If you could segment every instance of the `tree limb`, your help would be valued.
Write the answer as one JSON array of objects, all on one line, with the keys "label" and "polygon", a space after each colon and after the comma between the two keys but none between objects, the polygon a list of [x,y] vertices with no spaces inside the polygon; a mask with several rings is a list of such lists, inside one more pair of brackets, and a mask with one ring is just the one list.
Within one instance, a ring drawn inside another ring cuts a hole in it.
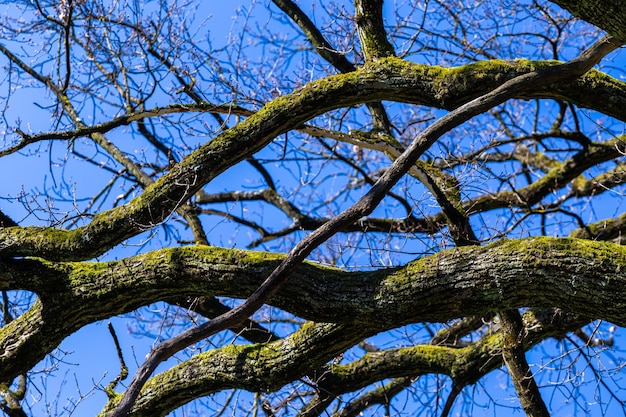
[{"label": "tree limb", "polygon": [[389,191],[417,160],[440,136],[469,119],[507,100],[519,91],[533,84],[547,84],[578,77],[590,69],[606,54],[620,46],[609,37],[605,37],[570,62],[520,76],[509,81],[492,91],[458,108],[444,116],[426,128],[394,162],[376,182],[366,194],[350,207],[300,241],[289,254],[252,294],[241,304],[224,314],[178,335],[153,348],[143,365],[139,368],[126,392],[111,417],[123,417],[130,411],[143,385],[159,364],[180,350],[223,329],[239,324],[264,304],[287,280],[290,274],[312,251],[342,228],[371,213]]},{"label": "tree limb", "polygon": [[[139,196],[127,204],[96,215],[90,224],[70,231],[32,227],[21,228],[9,227],[0,230],[0,253],[4,256],[38,256],[59,260],[80,260],[95,257],[128,238],[155,226],[166,219],[175,209],[228,167],[248,157],[281,133],[297,127],[312,117],[332,109],[384,98],[392,100],[451,108],[503,83],[502,75],[537,74],[546,71],[559,79],[565,76],[558,84],[546,87],[541,83],[528,82],[508,96],[513,97],[543,97],[568,93],[572,102],[586,102],[588,106],[603,106],[605,114],[624,112],[626,103],[621,105],[615,101],[625,98],[626,94],[616,93],[605,96],[590,93],[587,87],[579,87],[593,83],[595,91],[608,87],[626,90],[622,83],[610,78],[598,79],[595,72],[577,82],[570,80],[579,74],[571,71],[572,67],[562,67],[560,74],[556,63],[501,62],[493,63],[483,68],[481,63],[448,70],[413,64],[393,58],[388,58],[369,65],[354,73],[337,75],[313,82],[289,95],[278,98],[250,117],[219,135],[184,159]],[[451,90],[446,85],[450,82],[459,87]]]},{"label": "tree limb", "polygon": [[623,42],[626,42],[626,29],[624,23],[626,20],[626,13],[622,0],[549,0],[569,11],[574,15],[604,30]]},{"label": "tree limb", "polygon": [[[499,310],[532,306],[564,308],[588,317],[606,320],[619,325],[626,325],[626,275],[626,248],[612,243],[544,237],[500,242],[489,246],[457,248],[422,258],[401,268],[372,271],[347,272],[311,263],[300,265],[268,304],[309,320],[373,326],[381,330],[421,321],[446,322],[462,316],[487,316]],[[10,381],[36,364],[65,338],[86,324],[131,311],[142,306],[173,297],[218,296],[241,298],[248,296],[279,263],[283,256],[264,253],[199,246],[167,249],[110,263],[51,263],[40,260],[6,260],[1,263],[0,286],[8,290],[23,289],[36,292],[40,298],[31,309],[5,326],[0,334],[0,381]]]},{"label": "tree limb", "polygon": [[523,346],[524,334],[524,329],[521,316],[517,310],[503,310],[499,314],[502,332],[502,358],[508,369],[512,381],[522,406],[528,417],[551,417],[545,403],[542,398],[525,356],[525,350]]}]

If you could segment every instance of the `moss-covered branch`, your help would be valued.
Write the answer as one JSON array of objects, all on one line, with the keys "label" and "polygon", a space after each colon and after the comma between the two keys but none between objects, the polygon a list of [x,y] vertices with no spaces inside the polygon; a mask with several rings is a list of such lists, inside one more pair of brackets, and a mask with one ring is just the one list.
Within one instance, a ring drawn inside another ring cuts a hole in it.
[{"label": "moss-covered branch", "polygon": [[[191,400],[211,393],[229,388],[239,388],[251,391],[260,391],[271,392],[317,368],[353,345],[355,341],[371,333],[363,327],[332,324],[318,324],[309,322],[291,336],[276,342],[247,345],[232,345],[200,354],[152,378],[144,387],[130,415],[135,416],[146,416],[165,415],[169,411]],[[105,410],[102,415],[109,415]]]},{"label": "moss-covered branch", "polygon": [[[162,415],[196,398],[229,388],[271,392],[292,381],[307,375],[317,385],[317,391],[332,397],[363,388],[372,383],[392,377],[411,378],[430,373],[448,375],[459,387],[474,383],[483,376],[502,365],[501,335],[499,331],[463,348],[427,345],[391,349],[367,354],[352,363],[344,364],[327,364],[327,362],[372,333],[372,329],[367,326],[352,326],[309,322],[289,337],[276,342],[239,346],[229,346],[199,354],[152,378],[143,389],[130,416],[147,416]],[[524,315],[524,345],[526,349],[550,336],[574,330],[589,321],[581,317],[553,310],[539,318],[531,310]],[[116,400],[106,408],[112,408]]]},{"label": "moss-covered branch", "polygon": [[[422,345],[384,350],[365,354],[363,357],[352,363],[339,365],[327,365],[323,368],[329,374],[319,382],[322,390],[338,395],[360,389],[376,381],[391,377],[415,377],[428,373],[436,373],[449,376],[457,385],[463,386],[475,383],[480,378],[503,364],[501,344],[502,332],[499,330],[461,348],[433,345]],[[522,340],[526,350],[548,337],[557,336],[576,329],[589,322],[585,318],[558,310],[543,310],[535,312],[531,310],[523,315],[524,332]]]},{"label": "moss-covered branch", "polygon": [[526,331],[523,325],[522,318],[517,309],[512,309],[499,312],[499,316],[501,325],[501,353],[503,361],[506,365],[510,376],[522,406],[528,417],[550,417],[550,414],[543,399],[526,358],[524,346],[524,335]]},{"label": "moss-covered branch", "polygon": [[[372,326],[380,330],[420,321],[444,322],[459,317],[489,314],[502,309],[530,306],[543,307],[560,307],[588,317],[603,319],[622,325],[626,324],[626,249],[616,244],[583,240],[545,238],[505,241],[485,247],[471,247],[446,251],[415,261],[402,268],[363,272],[347,272],[310,263],[301,264],[269,303],[310,320]],[[189,247],[163,250],[110,263],[54,263],[38,260],[3,261],[0,277],[0,289],[25,289],[36,292],[41,300],[28,312],[0,330],[0,381],[10,380],[33,366],[70,334],[86,324],[126,312],[157,301],[174,297],[213,295],[244,298],[251,294],[282,259],[282,255],[205,247]]]},{"label": "moss-covered branch", "polygon": [[388,40],[383,21],[383,0],[354,0],[355,12],[355,19],[363,55],[366,62],[377,60],[396,55],[393,46]]},{"label": "moss-covered branch", "polygon": [[[0,252],[1,256],[38,256],[56,260],[79,260],[92,258],[108,250],[124,240],[152,227],[166,219],[177,207],[197,192],[204,185],[228,168],[261,149],[281,133],[297,128],[310,118],[336,108],[374,101],[391,100],[451,109],[496,88],[504,82],[521,74],[555,65],[557,62],[503,61],[489,61],[451,69],[413,64],[396,58],[387,58],[363,67],[358,71],[311,82],[304,87],[270,102],[257,113],[216,137],[184,159],[139,196],[127,204],[96,215],[89,225],[70,231],[45,228],[7,228],[0,230]],[[534,85],[515,94],[520,98],[547,97],[563,99],[584,107],[591,108],[622,120],[626,120],[626,84],[596,71],[592,71],[574,81],[545,86]]]},{"label": "moss-covered branch", "polygon": [[626,22],[626,9],[622,0],[550,0],[557,4],[570,12],[575,16],[595,25],[621,40],[626,42],[626,27],[623,22]]},{"label": "moss-covered branch", "polygon": [[586,227],[573,230],[570,234],[570,237],[577,238],[612,241],[619,243],[624,242],[624,232],[626,232],[626,212],[616,217],[604,219],[588,225]]}]

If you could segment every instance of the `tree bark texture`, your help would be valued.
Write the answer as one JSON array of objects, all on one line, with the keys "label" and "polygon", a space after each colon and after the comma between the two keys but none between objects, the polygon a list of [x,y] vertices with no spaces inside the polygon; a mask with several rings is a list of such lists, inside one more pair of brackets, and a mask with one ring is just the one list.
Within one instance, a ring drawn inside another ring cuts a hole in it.
[{"label": "tree bark texture", "polygon": [[[341,74],[312,82],[290,94],[277,98],[256,113],[193,152],[131,202],[96,215],[89,225],[69,231],[50,228],[27,227],[23,228],[11,227],[0,230],[0,256],[40,256],[52,260],[85,260],[99,255],[126,239],[151,228],[167,217],[182,202],[193,196],[207,183],[230,167],[260,150],[278,135],[295,128],[311,118],[333,109],[372,101],[393,100],[447,109],[453,109],[494,89],[505,82],[523,74],[557,65],[555,61],[488,61],[450,69],[414,64],[394,58],[387,58],[368,65],[353,73]],[[551,98],[564,99],[582,107],[590,108],[621,120],[626,120],[626,84],[594,70],[573,81],[527,88],[515,95],[516,98]]]},{"label": "tree bark texture", "polygon": [[622,0],[550,0],[554,3],[569,11],[574,15],[586,21],[599,27],[624,42],[626,42],[626,9]]},{"label": "tree bark texture", "polygon": [[[610,321],[620,325],[626,325],[626,249],[616,244],[573,239],[558,239],[542,237],[516,241],[504,241],[484,247],[459,248],[428,256],[400,268],[366,272],[345,272],[311,263],[300,266],[269,303],[305,319],[363,326],[381,331],[409,323],[424,321],[444,322],[459,317],[483,315],[505,309],[524,307],[557,307],[586,316]],[[41,299],[29,311],[4,327],[0,333],[0,381],[10,381],[33,366],[70,334],[86,324],[170,297],[215,295],[240,298],[246,298],[282,259],[280,255],[199,246],[162,250],[116,262],[100,263],[57,263],[33,259],[1,261],[0,289],[10,290],[23,289],[37,293]]]}]

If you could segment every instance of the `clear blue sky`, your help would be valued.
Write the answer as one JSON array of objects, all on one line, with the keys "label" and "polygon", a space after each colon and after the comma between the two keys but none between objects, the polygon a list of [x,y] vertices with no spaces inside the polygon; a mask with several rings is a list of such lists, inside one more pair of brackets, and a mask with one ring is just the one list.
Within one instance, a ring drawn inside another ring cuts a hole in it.
[{"label": "clear blue sky", "polygon": [[[106,396],[99,390],[88,393],[94,385],[105,386],[116,376],[119,367],[106,321],[85,327],[63,342],[55,356],[62,359],[58,364],[59,368],[51,377],[45,378],[45,398],[40,398],[40,393],[33,389],[28,392],[35,416],[47,414],[42,408],[48,402],[56,406],[50,412],[63,414],[60,410],[79,398],[79,393],[88,394],[75,409],[74,416],[94,416],[106,402]],[[41,178],[53,182],[57,180],[50,172],[50,162],[44,154],[36,154],[37,162],[27,153],[4,158],[0,168],[0,177],[7,179],[1,184],[2,195],[18,196],[25,189],[43,188]],[[489,387],[491,399],[477,393],[476,403],[471,411],[473,415],[522,415],[511,408],[517,406],[517,400],[502,371],[496,371],[479,383]],[[209,25],[212,40],[217,47],[224,42],[233,23],[232,16],[237,2],[222,3],[206,2],[211,4],[198,10],[197,22]],[[132,325],[124,317],[111,320],[117,332],[131,376],[148,352],[153,341],[135,338],[129,331]],[[577,369],[563,369],[558,375],[572,378],[580,383],[580,389],[572,393],[559,391],[546,401],[556,403],[581,399],[592,403],[594,386],[589,377],[590,368],[584,368],[584,358],[577,363]],[[37,109],[31,105],[35,101],[47,102],[45,97],[39,97],[30,91],[24,90],[17,92],[19,99],[13,101],[15,109],[7,115],[20,118],[34,130],[47,129],[48,112],[21,114],[18,104],[22,99],[29,109]],[[90,185],[76,180],[76,195],[90,196],[94,182],[108,180],[95,169],[87,174],[83,172],[72,173],[77,180],[89,174]],[[529,354],[529,362],[537,363],[542,349],[549,349],[554,356],[565,355],[572,346],[565,341],[546,347],[541,347]],[[0,208],[20,222],[26,215],[20,202],[0,200]],[[608,195],[605,206],[606,214],[600,210],[596,213],[598,218],[614,216],[617,204]],[[226,236],[221,243],[231,246],[238,243],[230,240],[229,225],[223,224],[216,227],[212,232]],[[208,187],[214,191],[220,191],[227,188],[231,173],[226,173]],[[621,70],[615,76],[623,77],[622,69],[626,60],[626,53],[620,52],[613,65]],[[102,259],[113,259],[128,255],[129,249],[119,249],[108,254]],[[613,368],[624,361],[624,350],[615,353],[615,363],[607,363],[606,368]],[[617,344],[626,342],[622,329],[615,331]],[[31,216],[24,222],[30,224],[45,224],[47,219],[38,220]],[[257,6],[254,13],[260,22],[267,16],[262,17],[263,9]],[[39,387],[43,375],[35,374],[31,377]],[[557,362],[538,364],[549,368],[559,366]],[[622,411],[618,403],[612,402],[615,413]],[[42,369],[50,365],[47,360],[36,368]],[[549,385],[557,381],[541,380],[543,384]],[[247,7],[250,2],[240,1],[241,7]],[[57,144],[61,155],[64,144]],[[588,415],[598,415],[597,410]],[[605,360],[610,361],[611,356],[607,356]],[[238,175],[245,175],[239,170]]]}]

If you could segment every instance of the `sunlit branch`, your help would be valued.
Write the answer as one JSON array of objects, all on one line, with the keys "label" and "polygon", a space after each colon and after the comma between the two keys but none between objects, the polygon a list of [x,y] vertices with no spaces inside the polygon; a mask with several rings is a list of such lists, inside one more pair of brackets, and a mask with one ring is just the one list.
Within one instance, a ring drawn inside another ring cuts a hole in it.
[{"label": "sunlit branch", "polygon": [[569,235],[570,237],[596,240],[624,242],[624,236],[626,236],[626,212],[614,218],[608,218],[589,224],[584,227],[574,230]]},{"label": "sunlit branch", "polygon": [[383,14],[382,12],[383,0],[354,0],[355,12],[355,20],[357,29],[359,36],[361,48],[366,62],[373,61],[392,56],[395,56],[395,51],[392,44],[389,42],[383,22]]},{"label": "sunlit branch", "polygon": [[[590,317],[596,317],[620,324],[626,323],[625,309],[615,297],[622,287],[626,256],[623,247],[611,243],[562,239],[537,238],[519,241],[511,241],[489,246],[460,248],[426,257],[403,268],[364,272],[348,272],[312,264],[305,264],[295,271],[293,277],[272,299],[271,304],[302,318],[321,321],[358,320],[383,327],[391,322],[396,326],[417,321],[447,322],[457,317],[472,315],[485,316],[496,310],[534,305],[567,307]],[[65,337],[86,324],[114,315],[121,314],[166,298],[211,295],[244,298],[258,287],[268,272],[278,265],[282,256],[199,246],[168,249],[109,263],[56,264],[40,260],[3,261],[0,285],[8,290],[23,289],[36,292],[42,301],[4,327],[0,340],[0,380],[10,380],[38,362]],[[42,309],[41,302],[48,304],[51,297],[58,306]],[[87,284],[94,288],[95,294],[86,294],[82,291]],[[521,256],[532,248],[533,258]],[[349,306],[344,303],[347,297],[354,301]],[[581,280],[572,282],[573,274]]]},{"label": "sunlit branch", "polygon": [[[273,0],[273,2],[297,24],[303,32],[317,53],[334,67],[343,73],[351,72],[356,70],[355,65],[348,60],[345,55],[337,51],[330,44],[324,37],[316,26],[297,4],[290,0]],[[366,103],[374,121],[373,125],[375,129],[391,133],[391,127],[388,115],[384,107],[381,102]]]},{"label": "sunlit branch", "polygon": [[502,342],[502,358],[508,369],[512,381],[519,398],[522,406],[528,417],[551,417],[545,403],[542,398],[525,356],[525,349],[523,345],[526,330],[523,325],[522,318],[517,310],[506,310],[498,313],[501,322]]},{"label": "sunlit branch", "polygon": [[[342,394],[355,391],[385,378],[397,378],[387,385],[369,392],[346,406],[337,416],[352,415],[356,411],[390,400],[393,395],[419,377],[428,374],[447,375],[458,388],[473,384],[485,375],[502,366],[501,329],[463,348],[424,345],[384,350],[368,354],[348,364],[323,364],[334,357],[340,348],[351,345],[372,332],[367,326],[359,327],[355,326],[345,327],[320,323],[308,323],[288,337],[277,342],[216,349],[196,356],[150,379],[138,399],[136,408],[129,415],[147,415],[169,411],[198,396],[204,396],[221,389],[235,387],[252,391],[271,390],[273,386],[283,384],[290,375],[304,375],[303,361],[317,372],[306,375],[319,392],[301,412],[301,416],[319,416],[331,399]],[[551,309],[543,311],[530,311],[524,314],[523,346],[527,349],[547,338],[563,335],[588,321],[581,317]],[[221,369],[238,360],[241,372],[248,377],[234,381]],[[303,338],[317,343],[292,343]],[[382,395],[389,388],[388,397]]]},{"label": "sunlit branch", "polygon": [[108,322],[107,326],[113,340],[115,347],[117,356],[120,363],[120,372],[109,384],[104,390],[108,397],[111,398],[115,395],[114,391],[116,386],[122,381],[126,379],[128,375],[128,368],[126,364],[124,359],[122,350],[117,335],[113,326],[111,322]]},{"label": "sunlit branch", "polygon": [[[613,353],[621,349],[619,327],[626,327],[626,217],[621,196],[626,193],[626,88],[621,50],[624,29],[614,25],[623,14],[614,0],[562,0],[497,3],[483,2],[351,0],[346,3],[292,0],[254,1],[224,15],[232,5],[194,0],[103,2],[87,0],[10,1],[0,19],[0,60],[6,68],[0,82],[0,146],[6,190],[0,197],[0,409],[8,417],[62,413],[116,417],[165,415],[169,413],[325,416],[470,413],[480,407],[496,412],[505,407],[543,417],[549,412],[619,412],[626,402]],[[113,317],[124,321],[137,341],[118,340],[115,331],[101,343],[112,354],[100,379],[71,352],[74,343]],[[601,26],[612,34],[601,39],[600,29],[557,8],[557,3]],[[82,402],[96,391],[104,391],[104,410]],[[66,372],[55,398],[56,378],[76,361],[76,376]],[[494,396],[494,378],[503,380],[507,396]],[[139,368],[128,385],[128,353]],[[521,403],[509,400],[515,388]]]}]

